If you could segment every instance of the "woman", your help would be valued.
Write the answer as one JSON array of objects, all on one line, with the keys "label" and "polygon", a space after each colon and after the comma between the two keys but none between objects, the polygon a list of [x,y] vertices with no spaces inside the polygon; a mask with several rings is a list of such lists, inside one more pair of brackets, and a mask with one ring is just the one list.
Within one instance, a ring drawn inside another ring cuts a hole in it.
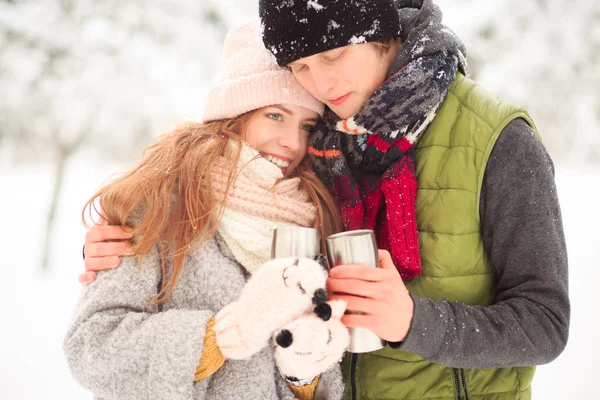
[{"label": "woman", "polygon": [[308,2],[259,1],[264,45],[272,52],[281,66],[287,66],[309,92],[329,107],[310,139],[309,154],[314,170],[339,202],[345,229],[375,228],[380,246],[389,250],[398,270],[340,266],[332,269],[327,285],[334,298],[347,301],[348,309],[363,312],[344,315],[345,326],[367,327],[390,344],[375,353],[346,355],[343,363],[347,399],[407,398],[414,399],[530,399],[534,366],[549,362],[560,354],[567,343],[570,312],[565,244],[552,161],[541,143],[532,120],[525,110],[498,100],[467,78],[466,51],[457,37],[441,23],[441,11],[429,0],[323,0]]},{"label": "woman", "polygon": [[[285,399],[340,398],[343,390],[338,362],[347,344],[347,330],[339,321],[344,309],[343,302],[325,303],[325,271],[316,261],[284,259],[268,261],[273,230],[279,227],[302,226],[319,228],[323,237],[340,229],[336,206],[321,183],[313,175],[304,158],[310,133],[323,113],[323,105],[300,87],[289,71],[279,68],[261,43],[256,20],[231,31],[226,40],[223,66],[207,98],[203,124],[187,124],[161,137],[145,150],[141,161],[133,168],[98,191],[88,202],[84,211],[97,211],[106,223],[132,226],[133,253],[141,257],[124,257],[119,268],[99,273],[95,282],[86,286],[65,341],[65,349],[73,375],[99,398],[238,399]],[[320,329],[324,340],[317,361],[283,350],[301,341],[302,325],[308,324],[311,332]],[[291,375],[301,363],[303,376]]]}]

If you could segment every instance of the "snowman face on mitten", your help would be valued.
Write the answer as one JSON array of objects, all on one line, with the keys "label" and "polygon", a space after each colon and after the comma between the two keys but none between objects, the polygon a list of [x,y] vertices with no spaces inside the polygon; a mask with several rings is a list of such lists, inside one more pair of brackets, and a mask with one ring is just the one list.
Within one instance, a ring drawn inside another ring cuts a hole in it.
[{"label": "snowman face on mitten", "polygon": [[346,305],[344,301],[331,301],[317,306],[314,311],[304,314],[274,333],[273,340],[275,347],[275,358],[280,371],[286,376],[297,379],[305,379],[313,377],[325,371],[341,358],[349,343],[349,331],[342,323],[340,319],[344,313]]}]

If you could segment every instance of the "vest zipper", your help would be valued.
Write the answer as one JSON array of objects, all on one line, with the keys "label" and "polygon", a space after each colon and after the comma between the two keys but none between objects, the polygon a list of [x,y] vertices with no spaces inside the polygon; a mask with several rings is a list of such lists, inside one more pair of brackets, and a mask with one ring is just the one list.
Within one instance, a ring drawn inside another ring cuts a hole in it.
[{"label": "vest zipper", "polygon": [[465,400],[469,400],[467,389],[466,376],[465,370],[464,369],[460,369],[462,383],[464,391],[465,399]]},{"label": "vest zipper", "polygon": [[460,387],[458,371],[456,368],[453,368],[452,370],[454,379],[455,389],[455,399],[457,400],[461,400]]},{"label": "vest zipper", "polygon": [[352,354],[351,365],[351,396],[352,400],[356,400],[356,374],[357,354],[353,353],[355,354]]}]

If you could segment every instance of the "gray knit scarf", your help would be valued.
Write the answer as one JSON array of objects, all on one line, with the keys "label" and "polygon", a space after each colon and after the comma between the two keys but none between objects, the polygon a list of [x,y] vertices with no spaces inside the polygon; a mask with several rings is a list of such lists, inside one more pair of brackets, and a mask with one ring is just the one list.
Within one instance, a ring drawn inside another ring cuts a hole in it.
[{"label": "gray knit scarf", "polygon": [[465,49],[453,32],[441,24],[441,11],[430,1],[399,1],[401,48],[391,69],[389,78],[372,96],[357,114],[344,121],[329,110],[311,137],[309,153],[315,172],[326,185],[339,203],[345,229],[375,229],[379,247],[389,250],[402,277],[408,279],[421,273],[415,213],[416,185],[412,148],[434,118],[445,97],[457,70],[466,73]]}]

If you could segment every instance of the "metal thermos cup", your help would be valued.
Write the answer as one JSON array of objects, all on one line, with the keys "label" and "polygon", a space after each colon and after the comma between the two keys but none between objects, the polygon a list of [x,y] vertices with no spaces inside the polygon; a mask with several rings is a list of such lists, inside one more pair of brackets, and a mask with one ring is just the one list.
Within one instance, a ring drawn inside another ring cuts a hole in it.
[{"label": "metal thermos cup", "polygon": [[[378,255],[374,232],[371,230],[355,230],[332,235],[326,239],[329,264],[333,267],[344,264],[363,264],[378,267]],[[349,328],[351,337],[348,351],[354,353],[362,353],[375,351],[384,347],[385,342],[372,332],[365,328]]]},{"label": "metal thermos cup", "polygon": [[286,227],[275,229],[272,242],[271,257],[276,258],[294,257],[301,258],[311,258],[316,255],[321,253],[321,237],[319,231],[313,228],[299,227]]}]

